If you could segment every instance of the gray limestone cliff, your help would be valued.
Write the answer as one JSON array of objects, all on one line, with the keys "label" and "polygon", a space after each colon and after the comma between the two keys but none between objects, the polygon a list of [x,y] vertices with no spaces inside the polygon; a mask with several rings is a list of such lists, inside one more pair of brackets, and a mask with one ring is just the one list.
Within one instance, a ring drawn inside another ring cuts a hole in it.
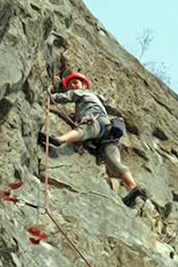
[{"label": "gray limestone cliff", "polygon": [[[130,209],[122,203],[121,199],[126,193],[125,187],[120,183],[119,193],[114,192],[110,187],[104,165],[97,165],[95,157],[82,148],[78,149],[74,146],[64,146],[50,150],[49,159],[49,204],[51,212],[58,224],[92,267],[133,267],[178,266],[178,100],[178,96],[164,84],[147,71],[134,57],[125,51],[115,39],[91,13],[81,0],[0,0],[0,197],[0,267],[28,267],[45,266],[68,267],[73,266],[80,267],[88,265],[71,246],[65,237],[44,210],[45,191],[43,170],[45,165],[45,151],[37,145],[37,133],[44,127],[45,117],[45,90],[51,82],[46,70],[46,63],[63,62],[68,69],[73,69],[82,64],[91,79],[93,90],[106,96],[111,107],[110,116],[121,115],[126,121],[126,134],[121,140],[123,162],[129,166],[137,182],[144,185],[149,193],[149,199],[145,202],[138,198],[136,208]],[[71,128],[61,117],[56,110],[50,110],[50,134],[60,135]],[[30,242],[30,235],[26,228],[37,223],[49,237],[36,245]],[[9,192],[9,185],[21,181],[23,186]],[[6,201],[11,195],[20,199],[16,204],[11,201]],[[32,205],[23,205],[25,201]]]}]

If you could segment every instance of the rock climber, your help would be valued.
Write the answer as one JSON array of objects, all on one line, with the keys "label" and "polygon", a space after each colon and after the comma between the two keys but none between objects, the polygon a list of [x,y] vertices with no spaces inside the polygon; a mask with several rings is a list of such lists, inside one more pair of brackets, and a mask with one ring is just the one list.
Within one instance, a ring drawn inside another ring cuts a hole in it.
[{"label": "rock climber", "polygon": [[[57,137],[49,136],[49,143],[55,146],[59,146],[64,143],[70,143],[83,142],[87,140],[100,140],[104,139],[108,142],[101,142],[102,152],[105,156],[106,162],[114,171],[116,178],[121,178],[127,186],[128,194],[121,200],[128,206],[134,206],[136,197],[144,194],[143,190],[137,185],[130,171],[127,166],[123,165],[121,162],[120,152],[117,145],[117,142],[110,142],[108,141],[112,127],[106,109],[98,95],[94,93],[90,90],[90,80],[86,76],[79,72],[72,72],[62,79],[61,84],[62,82],[63,92],[61,93],[53,93],[52,98],[56,103],[65,104],[71,102],[75,102],[75,119],[78,124],[77,127],[62,135]],[[46,136],[43,132],[39,132],[38,141],[40,144],[44,144],[46,140]]]}]

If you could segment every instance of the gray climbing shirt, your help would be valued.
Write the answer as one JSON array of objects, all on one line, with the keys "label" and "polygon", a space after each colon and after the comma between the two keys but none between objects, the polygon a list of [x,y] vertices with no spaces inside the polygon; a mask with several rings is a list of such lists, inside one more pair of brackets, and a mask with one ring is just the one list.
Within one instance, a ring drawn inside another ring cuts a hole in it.
[{"label": "gray climbing shirt", "polygon": [[76,90],[68,90],[67,92],[63,93],[59,93],[53,94],[53,100],[58,103],[64,104],[74,102],[75,104],[75,111],[76,119],[79,123],[83,117],[90,113],[97,114],[97,113],[104,116],[107,116],[107,113],[105,108],[100,100],[95,93],[94,93],[87,89],[78,89]]}]

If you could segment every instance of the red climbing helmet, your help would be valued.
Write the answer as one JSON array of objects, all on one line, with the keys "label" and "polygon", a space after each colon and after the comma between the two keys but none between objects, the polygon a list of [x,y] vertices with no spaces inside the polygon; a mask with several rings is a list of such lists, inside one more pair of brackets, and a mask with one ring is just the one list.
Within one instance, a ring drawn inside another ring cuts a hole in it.
[{"label": "red climbing helmet", "polygon": [[90,82],[89,78],[84,76],[82,73],[77,72],[73,72],[69,74],[64,78],[63,78],[61,82],[62,82],[63,89],[66,90],[67,90],[68,86],[69,83],[71,79],[75,78],[86,82],[86,88],[89,89],[90,87]]}]

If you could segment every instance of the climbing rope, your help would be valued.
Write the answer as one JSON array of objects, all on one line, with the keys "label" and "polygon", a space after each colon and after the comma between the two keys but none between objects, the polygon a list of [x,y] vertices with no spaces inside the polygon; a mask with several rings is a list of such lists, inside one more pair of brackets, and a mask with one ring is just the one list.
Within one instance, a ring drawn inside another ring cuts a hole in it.
[{"label": "climbing rope", "polygon": [[71,119],[67,113],[64,108],[60,108],[58,104],[54,101],[50,92],[49,90],[48,92],[48,88],[47,90],[45,86],[44,89],[46,89],[48,96],[49,94],[50,101],[52,104],[56,106],[59,112],[60,117],[66,121],[66,123],[67,123],[72,127],[76,127],[77,125],[77,123],[76,123]]},{"label": "climbing rope", "polygon": [[[92,267],[91,266],[87,260],[82,254],[79,250],[74,244],[68,237],[64,231],[62,229],[58,223],[57,223],[50,210],[49,203],[49,192],[48,194],[49,186],[49,181],[48,183],[49,177],[49,170],[48,166],[49,160],[49,136],[50,122],[49,118],[50,100],[50,95],[48,94],[47,96],[45,114],[46,114],[45,123],[46,140],[45,159],[45,206],[44,204],[46,213],[54,224],[55,224],[58,229],[63,235],[67,240],[70,245],[78,254],[84,261],[88,267]],[[49,92],[50,90],[50,86],[47,91]]]},{"label": "climbing rope", "polygon": [[50,127],[49,122],[50,124],[49,115],[50,101],[50,97],[51,96],[47,95],[46,102],[46,106],[45,111],[46,115],[45,120],[45,126],[46,138],[45,155],[45,205],[44,205],[47,212],[49,209],[49,195],[48,191],[49,185],[48,180],[49,176],[48,169],[49,171],[48,165],[49,159],[48,161],[49,153],[49,129]]}]

